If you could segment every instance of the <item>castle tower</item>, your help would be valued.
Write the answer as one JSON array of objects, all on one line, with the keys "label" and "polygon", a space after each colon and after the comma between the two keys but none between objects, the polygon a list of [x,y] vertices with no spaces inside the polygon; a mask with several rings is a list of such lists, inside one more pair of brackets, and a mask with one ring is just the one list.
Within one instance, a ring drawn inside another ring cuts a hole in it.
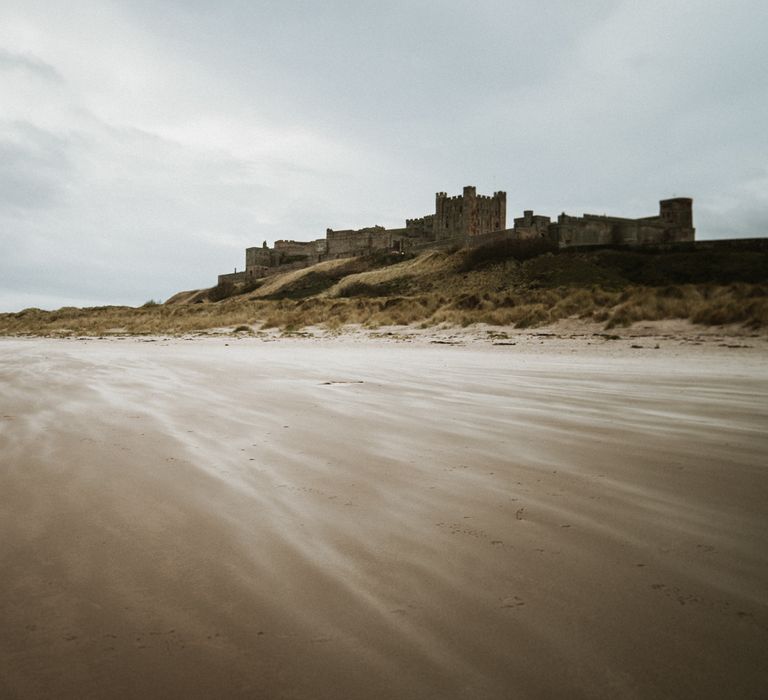
[{"label": "castle tower", "polygon": [[674,198],[660,201],[660,217],[663,223],[686,229],[693,229],[692,206],[692,198]]},{"label": "castle tower", "polygon": [[503,191],[493,192],[492,202],[494,203],[493,206],[492,230],[506,230],[506,192]]},{"label": "castle tower", "polygon": [[477,235],[479,228],[476,187],[474,186],[464,186],[462,196],[463,204],[461,208],[461,228],[464,235]]},{"label": "castle tower", "polygon": [[660,214],[659,219],[664,231],[662,241],[695,241],[695,230],[693,226],[692,204],[693,200],[689,198],[674,198],[660,201]]},{"label": "castle tower", "polygon": [[450,197],[444,192],[436,192],[435,214],[433,220],[433,240],[442,240],[466,237],[506,229],[506,192],[495,192],[492,196],[478,195],[475,186],[465,186],[462,195]]}]

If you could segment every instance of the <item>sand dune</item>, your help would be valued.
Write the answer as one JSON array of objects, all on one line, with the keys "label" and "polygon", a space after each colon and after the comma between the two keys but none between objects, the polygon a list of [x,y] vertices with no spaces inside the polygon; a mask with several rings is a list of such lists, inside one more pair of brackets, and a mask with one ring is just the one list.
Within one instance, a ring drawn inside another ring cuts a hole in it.
[{"label": "sand dune", "polygon": [[233,343],[216,339],[185,342],[0,340],[0,697],[495,698],[686,698],[759,697],[768,685],[768,469],[768,365],[765,354],[712,349],[694,355],[569,353],[533,347],[462,348],[256,340]]}]

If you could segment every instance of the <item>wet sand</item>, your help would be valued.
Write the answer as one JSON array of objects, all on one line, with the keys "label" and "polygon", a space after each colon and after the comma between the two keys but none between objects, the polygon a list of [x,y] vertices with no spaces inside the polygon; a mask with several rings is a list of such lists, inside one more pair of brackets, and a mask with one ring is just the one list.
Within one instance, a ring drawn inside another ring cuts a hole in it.
[{"label": "wet sand", "polygon": [[768,355],[716,347],[670,352],[604,352],[596,348],[410,346],[371,341],[363,343],[210,339],[191,342],[4,340],[0,342],[0,692],[2,698],[240,698],[711,698],[764,696],[768,682]]}]

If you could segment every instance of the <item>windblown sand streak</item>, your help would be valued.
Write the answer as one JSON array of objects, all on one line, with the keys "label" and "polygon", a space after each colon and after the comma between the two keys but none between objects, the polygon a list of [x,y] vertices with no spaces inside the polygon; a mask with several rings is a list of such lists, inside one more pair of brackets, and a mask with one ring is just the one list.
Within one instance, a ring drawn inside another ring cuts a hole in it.
[{"label": "windblown sand streak", "polygon": [[663,352],[639,357],[500,348],[405,347],[383,343],[351,344],[206,340],[173,342],[4,340],[0,344],[0,566],[0,696],[9,697],[262,697],[266,698],[755,697],[768,685],[767,496],[768,369],[764,355],[705,350],[688,359]]}]

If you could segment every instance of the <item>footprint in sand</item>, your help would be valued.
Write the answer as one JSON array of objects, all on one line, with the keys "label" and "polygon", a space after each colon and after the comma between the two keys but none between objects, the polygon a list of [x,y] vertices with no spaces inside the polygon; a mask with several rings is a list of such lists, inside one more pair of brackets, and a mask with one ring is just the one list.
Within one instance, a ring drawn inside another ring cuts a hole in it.
[{"label": "footprint in sand", "polygon": [[662,583],[653,583],[651,588],[662,593],[668,598],[683,606],[694,604],[698,606],[700,605],[710,609],[719,609],[721,613],[730,614],[730,603],[723,601],[707,601],[695,595],[682,590],[678,587],[672,586],[668,586]]},{"label": "footprint in sand", "polygon": [[503,609],[506,608],[515,608],[524,606],[525,602],[518,596],[508,596],[500,600],[502,604],[499,607]]},{"label": "footprint in sand", "polygon": [[699,544],[697,544],[696,547],[699,551],[708,553],[713,552],[715,551],[715,547],[711,545]]},{"label": "footprint in sand", "polygon": [[451,535],[455,535],[459,534],[468,535],[477,538],[487,539],[487,536],[484,530],[466,527],[460,523],[447,523],[441,522],[436,524],[436,526],[442,529],[447,529]]},{"label": "footprint in sand", "polygon": [[392,614],[399,615],[407,615],[409,611],[419,610],[419,606],[411,604],[406,604],[406,608],[396,608],[388,611]]}]

